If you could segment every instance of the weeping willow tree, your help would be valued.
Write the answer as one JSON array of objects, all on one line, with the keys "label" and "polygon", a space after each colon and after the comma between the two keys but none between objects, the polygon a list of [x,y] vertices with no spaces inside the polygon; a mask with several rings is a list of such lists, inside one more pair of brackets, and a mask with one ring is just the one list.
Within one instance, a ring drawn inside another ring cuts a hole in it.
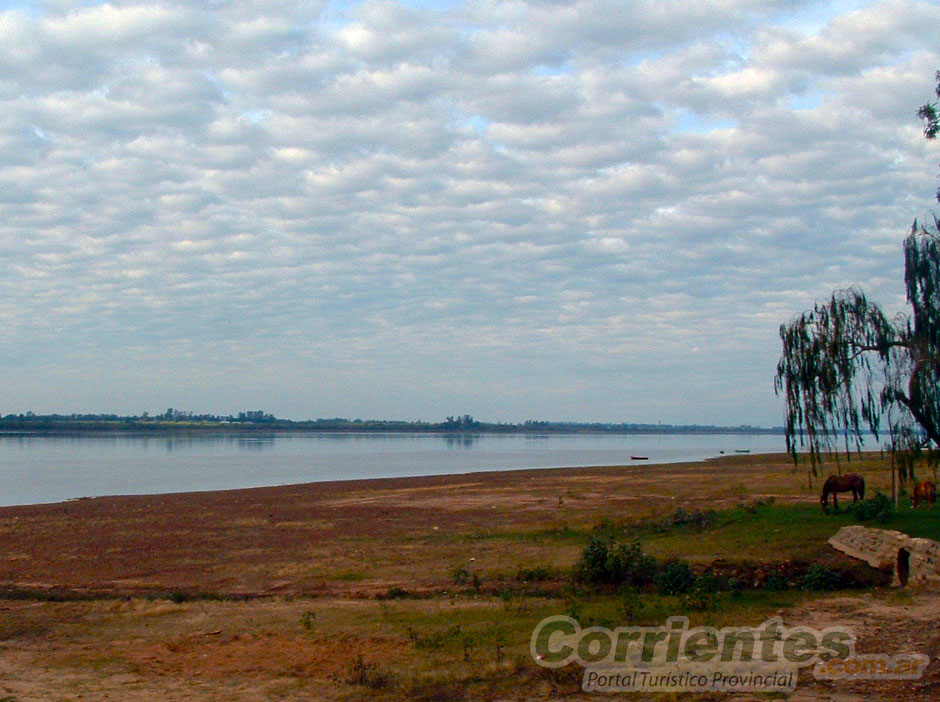
[{"label": "weeping willow tree", "polygon": [[[911,456],[930,445],[940,445],[940,221],[935,217],[928,227],[916,221],[903,244],[907,300],[912,313],[891,319],[858,288],[834,292],[832,298],[779,328],[784,351],[776,369],[775,390],[786,398],[786,447],[796,461],[799,451],[809,454],[813,476],[823,451],[833,451],[838,442],[861,449],[864,433],[890,433],[893,448],[903,449],[905,458],[898,463],[900,479],[914,478]],[[932,140],[939,132],[937,102],[923,106],[918,113],[925,121],[925,136]],[[937,72],[937,95],[940,99],[940,71]]]}]

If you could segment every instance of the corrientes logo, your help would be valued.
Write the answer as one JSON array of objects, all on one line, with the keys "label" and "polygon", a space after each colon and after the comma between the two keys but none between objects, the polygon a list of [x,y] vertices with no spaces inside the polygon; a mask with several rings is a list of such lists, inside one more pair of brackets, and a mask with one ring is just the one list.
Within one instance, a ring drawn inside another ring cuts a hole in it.
[{"label": "corrientes logo", "polygon": [[[530,652],[536,663],[547,668],[559,668],[575,662],[586,669],[583,684],[585,690],[608,691],[744,690],[789,691],[795,689],[798,669],[814,665],[817,677],[845,677],[846,672],[865,668],[850,662],[856,660],[854,632],[844,627],[836,626],[820,629],[805,626],[785,627],[780,617],[770,618],[756,627],[690,627],[686,616],[668,617],[665,626],[608,628],[599,626],[583,628],[571,617],[560,615],[546,618],[537,625],[530,640]],[[926,655],[907,655],[900,665],[868,666],[878,677],[910,679],[920,677],[926,664]]]}]

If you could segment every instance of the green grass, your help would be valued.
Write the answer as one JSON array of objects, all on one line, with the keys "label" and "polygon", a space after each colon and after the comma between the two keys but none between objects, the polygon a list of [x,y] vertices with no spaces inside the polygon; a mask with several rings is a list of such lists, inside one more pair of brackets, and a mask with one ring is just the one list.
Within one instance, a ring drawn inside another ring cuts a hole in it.
[{"label": "green grass", "polygon": [[[540,680],[547,672],[534,665],[529,654],[529,640],[536,625],[545,617],[561,614],[573,615],[584,627],[598,625],[610,628],[630,625],[663,626],[669,616],[684,614],[690,618],[691,626],[757,625],[776,614],[779,609],[791,607],[813,595],[800,591],[723,593],[713,607],[707,610],[689,609],[679,597],[630,592],[598,593],[573,591],[565,598],[525,598],[464,597],[447,603],[439,600],[397,600],[378,603],[378,614],[370,605],[355,614],[338,619],[331,616],[329,605],[318,606],[317,622],[324,620],[323,632],[338,627],[349,635],[365,626],[374,633],[407,641],[409,651],[398,658],[370,666],[352,664],[347,680],[351,687],[371,688],[370,698],[403,698],[444,695],[452,688],[487,690],[492,697],[515,679]],[[581,670],[574,678],[569,692],[577,692]]]},{"label": "green grass", "polygon": [[[596,534],[608,534],[620,542],[639,540],[644,550],[660,560],[678,558],[702,565],[717,560],[743,562],[828,561],[838,556],[827,542],[842,526],[858,524],[879,528],[899,530],[912,536],[940,539],[940,508],[912,510],[905,498],[898,510],[887,522],[860,522],[844,509],[852,501],[843,499],[839,513],[824,514],[817,502],[791,503],[744,503],[732,509],[664,515],[660,518],[637,521],[604,519],[592,524],[528,530],[474,532],[460,537],[466,541],[484,541],[496,549],[513,549],[512,544],[555,544],[554,558],[549,563],[542,549],[531,551],[517,559],[516,571],[523,572],[545,570],[556,582],[567,577],[581,548]],[[507,573],[484,570],[476,573],[483,583],[508,579]],[[570,554],[559,562],[557,556],[563,553]]]},{"label": "green grass", "polygon": [[561,527],[552,527],[534,530],[477,530],[469,534],[457,537],[462,540],[478,541],[485,540],[508,540],[541,543],[548,541],[575,543],[586,542],[591,533],[591,527],[575,528],[566,525]]},{"label": "green grass", "polygon": [[[842,526],[855,522],[847,514],[824,515],[818,505],[788,504],[738,508],[709,513],[708,525],[703,528],[693,524],[673,525],[669,519],[634,522],[614,522],[607,520],[584,527],[524,531],[475,533],[464,538],[473,539],[519,541],[543,543],[547,541],[572,545],[586,544],[595,534],[608,534],[621,541],[640,540],[647,550],[659,557],[679,557],[695,561],[701,561],[732,557],[745,559],[766,560],[776,558],[810,557],[826,547],[826,540]],[[919,514],[914,521],[922,519]]]},{"label": "green grass", "polygon": [[919,537],[940,540],[940,508],[929,509],[922,507],[914,511],[907,503],[907,500],[902,500],[902,505],[892,519],[884,525],[876,524],[872,525],[901,531],[913,537]]},{"label": "green grass", "polygon": [[448,695],[451,689],[476,690],[480,698],[498,697],[500,692],[523,680],[535,685],[547,675],[557,676],[558,692],[574,693],[578,691],[582,671],[574,666],[554,673],[538,668],[530,658],[528,646],[532,632],[542,618],[565,613],[577,619],[582,626],[662,626],[670,616],[683,614],[689,617],[691,625],[728,626],[757,625],[775,615],[779,609],[791,607],[812,596],[807,592],[790,591],[777,593],[759,592],[724,593],[709,610],[689,609],[679,597],[624,592],[610,594],[572,593],[566,598],[518,598],[501,602],[492,598],[461,599],[446,607],[435,601],[397,601],[384,604],[378,629],[384,634],[407,639],[411,652],[370,669],[351,669],[351,684],[373,688],[370,697],[380,699],[452,699]]},{"label": "green grass", "polygon": [[812,559],[831,552],[827,542],[841,527],[854,524],[902,531],[912,536],[940,539],[940,509],[928,510],[922,508],[916,511],[902,504],[897,513],[887,522],[860,522],[844,510],[833,514],[824,514],[818,504],[773,504],[758,506],[746,506],[716,512],[713,525],[702,529],[685,525],[668,528],[655,524],[618,525],[612,533],[621,538],[639,538],[649,552],[659,557],[677,557],[704,563],[719,558],[742,560],[771,561],[793,559]]},{"label": "green grass", "polygon": [[326,579],[341,582],[360,582],[366,579],[366,575],[362,571],[348,570],[340,570],[332,573],[328,574]]},{"label": "green grass", "polygon": [[718,558],[750,559],[766,561],[813,557],[826,548],[826,541],[842,526],[852,522],[848,517],[824,515],[818,507],[803,505],[769,505],[752,511],[742,508],[720,512],[715,527],[702,530],[678,529],[662,535],[652,535],[643,542],[651,552],[659,556],[680,557],[695,561],[709,561]]}]

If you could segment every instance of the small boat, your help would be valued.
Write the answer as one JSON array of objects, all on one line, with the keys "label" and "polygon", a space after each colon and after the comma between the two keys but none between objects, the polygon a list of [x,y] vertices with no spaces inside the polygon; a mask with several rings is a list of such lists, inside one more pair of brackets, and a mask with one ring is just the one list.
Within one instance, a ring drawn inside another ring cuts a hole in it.
[{"label": "small boat", "polygon": [[650,456],[632,455],[630,456],[631,460],[648,460]]},{"label": "small boat", "polygon": [[750,450],[744,449],[745,450],[738,449],[740,450],[735,450],[735,453],[742,454],[746,454],[750,453]]}]

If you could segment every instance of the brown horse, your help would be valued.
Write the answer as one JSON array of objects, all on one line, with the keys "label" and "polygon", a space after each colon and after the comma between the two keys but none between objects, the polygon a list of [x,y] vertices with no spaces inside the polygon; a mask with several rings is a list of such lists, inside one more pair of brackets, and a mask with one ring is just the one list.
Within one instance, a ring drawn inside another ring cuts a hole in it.
[{"label": "brown horse", "polygon": [[824,484],[820,500],[824,513],[827,512],[829,495],[832,495],[834,509],[838,511],[837,493],[851,491],[853,495],[853,502],[857,502],[860,499],[864,500],[865,490],[865,482],[863,477],[857,474],[852,473],[843,475],[830,475],[826,480]]},{"label": "brown horse", "polygon": [[928,480],[918,483],[914,487],[912,498],[912,507],[916,509],[919,503],[925,502],[932,507],[936,502],[936,486],[934,482]]}]

